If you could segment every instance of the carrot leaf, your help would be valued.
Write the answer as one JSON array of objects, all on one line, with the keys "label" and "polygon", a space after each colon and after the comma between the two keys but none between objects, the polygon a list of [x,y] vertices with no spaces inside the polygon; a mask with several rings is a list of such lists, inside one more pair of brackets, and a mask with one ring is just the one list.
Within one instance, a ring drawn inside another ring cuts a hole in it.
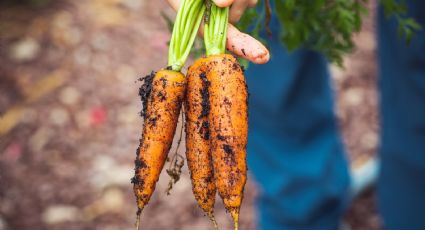
[{"label": "carrot leaf", "polygon": [[219,54],[225,54],[227,31],[228,25],[229,7],[221,8],[217,6],[209,0],[206,5],[207,5],[207,10],[206,14],[207,16],[205,21],[204,34],[204,39],[206,50],[207,56]]},{"label": "carrot leaf", "polygon": [[195,39],[204,14],[205,10],[204,0],[182,0],[177,15],[173,28],[172,36],[169,47],[168,64],[172,70],[180,71],[187,59]]}]

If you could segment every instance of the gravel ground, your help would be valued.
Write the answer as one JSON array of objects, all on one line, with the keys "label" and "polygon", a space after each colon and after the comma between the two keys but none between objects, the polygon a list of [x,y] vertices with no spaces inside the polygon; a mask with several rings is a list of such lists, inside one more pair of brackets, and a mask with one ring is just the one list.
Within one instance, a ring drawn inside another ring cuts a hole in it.
[{"label": "gravel ground", "polygon": [[[52,229],[134,229],[135,213],[135,203],[130,184],[133,168],[134,153],[138,142],[142,120],[138,114],[142,107],[137,94],[140,83],[136,80],[150,71],[166,66],[168,31],[160,13],[174,15],[164,1],[128,0],[56,0],[42,7],[25,5],[18,1],[13,4],[0,2],[0,125],[0,230]],[[338,99],[337,111],[347,148],[353,165],[359,165],[375,153],[377,144],[376,82],[374,26],[369,19],[365,24],[365,30],[357,36],[358,50],[346,59],[345,70],[333,68],[336,95]],[[169,179],[167,175],[162,175],[157,190],[143,216],[143,224],[146,230],[181,229],[211,229],[210,224],[196,205],[193,198],[186,166],[181,179],[169,196],[164,195]],[[374,207],[373,190],[355,201],[346,218],[353,229],[380,229],[380,224]],[[249,180],[246,196],[242,209],[241,229],[255,229],[256,215],[254,206],[257,190],[253,180]],[[230,229],[231,221],[218,201],[216,215],[222,229]],[[33,0],[41,4],[42,0]]]}]

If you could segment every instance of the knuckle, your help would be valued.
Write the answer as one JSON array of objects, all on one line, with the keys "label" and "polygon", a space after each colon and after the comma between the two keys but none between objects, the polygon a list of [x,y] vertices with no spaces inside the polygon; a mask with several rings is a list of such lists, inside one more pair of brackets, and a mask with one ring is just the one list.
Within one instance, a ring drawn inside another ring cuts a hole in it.
[{"label": "knuckle", "polygon": [[254,7],[256,4],[257,6],[258,0],[248,0],[248,6],[250,7]]}]

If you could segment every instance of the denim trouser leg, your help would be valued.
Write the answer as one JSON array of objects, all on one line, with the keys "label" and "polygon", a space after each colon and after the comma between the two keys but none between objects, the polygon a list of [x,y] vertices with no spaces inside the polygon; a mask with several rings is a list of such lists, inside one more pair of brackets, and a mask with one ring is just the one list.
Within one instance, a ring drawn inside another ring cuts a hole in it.
[{"label": "denim trouser leg", "polygon": [[347,166],[334,112],[332,91],[330,85],[330,79],[326,61],[321,55],[311,51],[301,50],[288,54],[275,37],[270,40],[272,55],[271,61],[265,65],[251,65],[247,70],[246,74],[250,95],[250,125],[248,147],[248,158],[249,170],[254,176],[260,187],[260,194],[258,202],[260,215],[259,222],[260,228],[264,230],[285,230],[322,229],[327,230],[336,229],[345,204],[349,180]]},{"label": "denim trouser leg", "polygon": [[[381,110],[381,148],[380,152],[381,162],[381,171],[378,186],[379,208],[387,229],[392,230],[420,230],[425,229],[425,30],[418,33],[408,46],[397,34],[397,25],[394,19],[389,21],[385,18],[380,8],[378,23],[380,70]],[[425,26],[425,1],[408,1],[410,15]]]}]

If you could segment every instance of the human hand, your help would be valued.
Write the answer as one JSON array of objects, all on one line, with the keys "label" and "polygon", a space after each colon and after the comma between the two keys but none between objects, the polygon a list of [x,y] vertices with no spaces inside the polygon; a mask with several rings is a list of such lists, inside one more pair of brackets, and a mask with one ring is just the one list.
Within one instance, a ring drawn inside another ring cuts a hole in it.
[{"label": "human hand", "polygon": [[[229,51],[237,55],[254,63],[258,64],[262,64],[267,63],[270,57],[269,52],[259,41],[247,34],[241,32],[235,27],[231,24],[229,24],[227,38],[227,42],[226,46]],[[244,10],[248,7],[254,7],[258,0],[213,0],[217,6],[224,7],[231,6],[230,10],[229,21],[232,23],[236,23],[240,18],[243,14]],[[181,0],[168,0],[169,4],[177,11],[180,1]],[[202,35],[202,27],[200,31]]]}]

